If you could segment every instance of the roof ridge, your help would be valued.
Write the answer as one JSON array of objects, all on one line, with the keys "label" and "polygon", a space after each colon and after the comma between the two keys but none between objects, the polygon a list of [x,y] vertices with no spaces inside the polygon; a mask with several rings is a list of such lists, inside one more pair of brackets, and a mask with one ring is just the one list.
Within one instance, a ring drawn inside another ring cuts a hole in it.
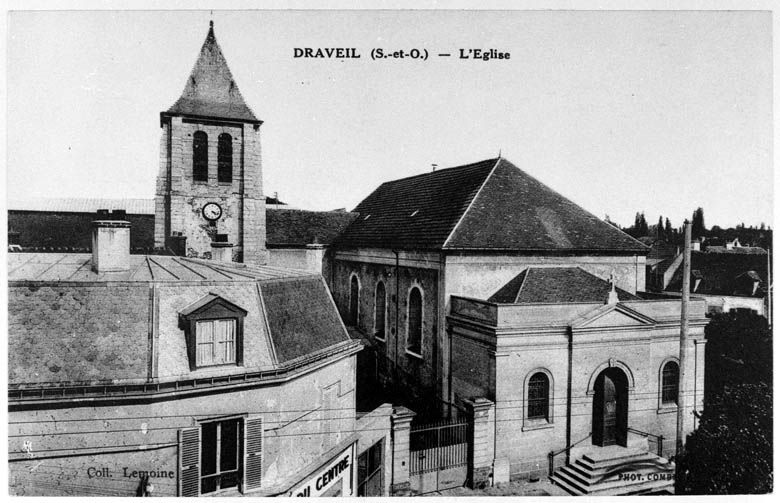
[{"label": "roof ridge", "polygon": [[522,283],[518,289],[517,293],[514,300],[514,303],[519,303],[520,295],[523,288],[528,280],[529,277],[533,266],[530,266],[523,271],[524,272],[525,272]]},{"label": "roof ridge", "polygon": [[[474,194],[465,210],[461,214],[455,225],[453,226],[444,242],[441,246],[442,249],[446,248],[449,241],[462,222],[465,217],[468,213],[481,192],[495,171],[501,160],[501,157],[497,157],[495,163],[487,175],[482,182],[478,190]],[[481,162],[485,162],[490,160],[480,161]]]},{"label": "roof ridge", "polygon": [[476,165],[490,161],[501,159],[499,158],[488,158],[468,164],[443,168],[432,172],[428,172],[387,181],[382,183],[379,187],[386,185],[398,182],[420,177],[430,176],[449,171],[457,169],[462,169],[476,166]]}]

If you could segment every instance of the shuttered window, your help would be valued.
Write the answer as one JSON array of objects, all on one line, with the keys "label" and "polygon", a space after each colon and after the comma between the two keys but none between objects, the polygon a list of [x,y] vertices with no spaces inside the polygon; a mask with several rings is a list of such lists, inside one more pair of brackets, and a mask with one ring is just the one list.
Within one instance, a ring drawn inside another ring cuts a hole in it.
[{"label": "shuttered window", "polygon": [[206,133],[202,131],[196,131],[193,136],[193,180],[198,181],[208,181],[208,137]]},{"label": "shuttered window", "polygon": [[228,183],[232,181],[232,170],[233,166],[232,161],[233,153],[232,138],[230,134],[224,133],[219,135],[218,140],[218,182]]},{"label": "shuttered window", "polygon": [[263,435],[262,420],[258,418],[232,418],[203,422],[200,427],[180,429],[179,440],[179,496],[194,496],[215,493],[228,489],[239,489],[243,492],[261,487]]},{"label": "shuttered window", "polygon": [[245,491],[261,488],[263,459],[262,451],[263,447],[263,434],[262,419],[258,418],[251,418],[246,421],[246,433],[245,476]]},{"label": "shuttered window", "polygon": [[200,428],[188,428],[180,430],[179,435],[179,496],[190,497],[194,497],[200,495],[200,470],[199,466],[200,444]]},{"label": "shuttered window", "polygon": [[537,372],[532,376],[528,382],[528,412],[527,417],[530,419],[549,419],[549,380],[546,374],[542,372]]},{"label": "shuttered window", "polygon": [[679,367],[676,362],[670,361],[665,364],[662,371],[662,404],[677,404],[678,397]]},{"label": "shuttered window", "polygon": [[220,320],[213,320],[197,321],[196,326],[196,365],[199,367],[204,366],[230,364],[236,363],[236,320],[232,319],[222,319]]}]

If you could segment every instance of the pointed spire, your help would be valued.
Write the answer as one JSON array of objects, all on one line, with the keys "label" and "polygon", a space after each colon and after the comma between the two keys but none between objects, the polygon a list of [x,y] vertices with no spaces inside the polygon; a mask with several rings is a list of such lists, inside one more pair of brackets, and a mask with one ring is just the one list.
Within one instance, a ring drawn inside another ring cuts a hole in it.
[{"label": "pointed spire", "polygon": [[181,96],[177,101],[166,113],[172,115],[184,115],[239,120],[247,122],[260,122],[244,100],[234,80],[214,33],[213,20],[210,20],[208,33],[196,62],[186,83]]}]

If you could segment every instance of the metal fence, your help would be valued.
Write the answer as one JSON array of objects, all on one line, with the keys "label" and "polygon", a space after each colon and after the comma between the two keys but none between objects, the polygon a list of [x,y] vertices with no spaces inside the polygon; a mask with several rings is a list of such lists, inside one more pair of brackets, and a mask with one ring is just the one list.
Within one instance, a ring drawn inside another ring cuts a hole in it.
[{"label": "metal fence", "polygon": [[471,437],[470,426],[468,420],[457,420],[455,421],[441,421],[412,427],[410,433],[410,473],[415,474],[444,469],[467,464]]}]

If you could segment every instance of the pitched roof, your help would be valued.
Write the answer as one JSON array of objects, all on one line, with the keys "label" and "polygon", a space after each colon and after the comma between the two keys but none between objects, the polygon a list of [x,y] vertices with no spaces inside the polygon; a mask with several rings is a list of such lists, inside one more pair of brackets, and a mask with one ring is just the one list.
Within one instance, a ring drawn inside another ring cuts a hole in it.
[{"label": "pitched roof", "polygon": [[352,211],[360,214],[336,241],[338,246],[410,248],[441,248],[454,227],[495,165],[497,160],[491,159],[463,166],[440,170],[434,172],[383,183]]},{"label": "pitched roof", "polygon": [[565,251],[614,251],[645,254],[648,248],[616,228],[586,211],[502,158],[498,158],[384,183],[354,209],[359,215],[336,242],[338,246],[414,249]]},{"label": "pitched roof", "polygon": [[245,102],[234,79],[214,34],[213,23],[210,23],[209,31],[181,96],[172,107],[168,109],[167,114],[176,115],[185,115],[226,119],[235,119],[248,122],[260,122]]},{"label": "pitched roof", "polygon": [[357,217],[356,213],[341,211],[310,211],[286,209],[266,210],[267,246],[272,247],[303,246],[315,243],[330,245],[342,231]]},{"label": "pitched roof", "polygon": [[[691,292],[706,295],[728,295],[758,297],[766,296],[767,260],[766,255],[698,252],[691,251],[691,269],[692,273]],[[682,288],[682,267],[679,267],[673,276],[666,290],[680,292]],[[754,293],[753,281],[760,281],[760,285]],[[695,279],[701,279],[697,288]]]},{"label": "pitched roof", "polygon": [[321,278],[313,277],[289,280],[264,282],[260,284],[270,332],[275,348],[277,357],[280,364],[327,348],[335,344],[351,341],[340,318],[327,288]]},{"label": "pitched roof", "polygon": [[[537,303],[605,302],[611,289],[611,283],[578,267],[529,267],[507,283],[487,300],[491,302],[511,304]],[[623,301],[637,300],[640,298],[617,287],[618,300]]]}]

